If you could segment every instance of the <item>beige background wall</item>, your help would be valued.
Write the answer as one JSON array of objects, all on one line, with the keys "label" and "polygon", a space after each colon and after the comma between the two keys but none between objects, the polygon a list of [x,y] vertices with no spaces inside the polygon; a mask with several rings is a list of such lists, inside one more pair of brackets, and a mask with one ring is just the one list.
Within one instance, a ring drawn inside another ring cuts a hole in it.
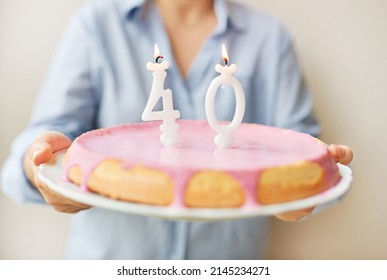
[{"label": "beige background wall", "polygon": [[[255,8],[262,10],[281,19],[294,35],[297,50],[308,82],[313,92],[316,103],[316,112],[324,127],[322,139],[329,143],[343,143],[351,146],[355,154],[353,165],[355,180],[351,191],[340,204],[302,223],[285,223],[273,220],[271,239],[268,258],[279,259],[387,259],[387,149],[386,145],[387,95],[387,0],[354,1],[350,0],[275,0],[267,1],[239,0]],[[66,23],[73,11],[84,1],[80,0],[55,1],[49,0],[0,0],[0,165],[5,160],[12,140],[27,124],[33,101],[41,83],[55,47]],[[66,215],[57,213],[47,207],[34,205],[17,205],[0,194],[0,259],[41,259],[62,258],[70,218]]]}]

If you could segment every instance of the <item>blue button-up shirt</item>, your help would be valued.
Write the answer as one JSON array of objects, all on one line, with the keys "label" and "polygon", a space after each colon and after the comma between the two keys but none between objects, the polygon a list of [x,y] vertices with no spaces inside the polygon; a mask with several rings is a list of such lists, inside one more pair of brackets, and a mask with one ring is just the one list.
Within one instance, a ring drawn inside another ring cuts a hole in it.
[{"label": "blue button-up shirt", "polygon": [[[31,141],[43,131],[54,130],[61,131],[72,139],[88,130],[125,123],[139,122],[151,90],[152,76],[145,66],[148,61],[153,61],[153,47],[157,42],[163,56],[171,63],[166,80],[166,88],[172,88],[174,107],[180,111],[182,119],[205,119],[204,99],[211,80],[217,76],[213,66],[221,62],[221,44],[226,44],[231,62],[239,65],[235,75],[243,85],[247,101],[244,122],[253,122],[297,130],[315,135],[319,133],[319,128],[312,114],[312,99],[304,84],[289,34],[277,20],[239,5],[219,0],[214,1],[217,23],[216,29],[205,42],[189,70],[187,77],[183,78],[176,65],[167,34],[156,6],[152,1],[136,0],[100,0],[87,3],[72,19],[62,39],[36,103],[29,126],[14,142],[11,153],[2,170],[2,184],[4,192],[17,201],[44,203],[42,197],[28,182],[22,171],[22,157]],[[268,223],[267,218],[255,218],[217,222],[197,222],[171,221],[128,214],[96,208],[74,214],[68,243],[67,258],[105,259],[255,259],[264,257]],[[218,120],[232,120],[235,109],[235,98],[230,87],[218,91],[215,108]]]}]

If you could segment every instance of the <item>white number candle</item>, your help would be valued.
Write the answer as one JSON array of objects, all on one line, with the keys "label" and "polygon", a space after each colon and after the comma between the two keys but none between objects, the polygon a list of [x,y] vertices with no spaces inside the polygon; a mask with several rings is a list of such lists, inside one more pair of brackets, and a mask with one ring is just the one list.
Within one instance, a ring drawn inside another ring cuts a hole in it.
[{"label": "white number candle", "polygon": [[[176,119],[180,118],[180,112],[173,109],[173,104],[172,91],[169,89],[164,89],[164,82],[167,74],[165,69],[168,69],[169,65],[168,61],[164,60],[159,51],[157,44],[155,44],[155,52],[154,54],[156,62],[152,63],[148,62],[146,66],[149,71],[153,71],[153,79],[151,92],[146,106],[142,115],[142,120],[145,121],[162,120],[164,124],[160,125],[160,130],[163,132],[160,137],[161,142],[163,143],[165,147],[173,147],[179,142],[179,136],[178,132],[179,126],[176,122]],[[162,98],[163,110],[161,111],[152,111],[160,98]],[[163,60],[160,63],[159,60]]]},{"label": "white number candle", "polygon": [[[220,148],[228,148],[232,145],[234,140],[232,135],[241,123],[243,119],[245,108],[245,98],[244,91],[240,83],[232,74],[237,70],[237,66],[234,64],[228,66],[228,56],[224,45],[222,45],[222,53],[225,64],[224,66],[217,64],[215,70],[221,74],[212,81],[207,91],[205,103],[205,108],[207,119],[211,128],[218,133],[214,139],[215,144]],[[233,87],[236,99],[236,107],[234,117],[230,124],[226,125],[220,125],[216,119],[215,110],[215,98],[218,88],[228,84]]]}]

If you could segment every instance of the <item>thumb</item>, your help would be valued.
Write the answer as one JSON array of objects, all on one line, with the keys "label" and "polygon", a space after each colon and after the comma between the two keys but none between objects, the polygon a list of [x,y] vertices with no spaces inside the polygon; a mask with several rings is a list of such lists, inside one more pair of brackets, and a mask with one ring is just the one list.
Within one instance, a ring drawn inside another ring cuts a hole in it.
[{"label": "thumb", "polygon": [[347,146],[343,145],[331,144],[328,148],[329,151],[331,155],[335,161],[345,165],[349,164],[352,161],[353,157],[353,153],[351,149]]},{"label": "thumb", "polygon": [[63,149],[67,148],[71,145],[71,141],[68,137],[61,133],[57,132],[47,132],[37,137],[34,141],[30,147],[28,151],[28,155],[33,163],[37,166],[50,160],[52,156],[52,154]]}]

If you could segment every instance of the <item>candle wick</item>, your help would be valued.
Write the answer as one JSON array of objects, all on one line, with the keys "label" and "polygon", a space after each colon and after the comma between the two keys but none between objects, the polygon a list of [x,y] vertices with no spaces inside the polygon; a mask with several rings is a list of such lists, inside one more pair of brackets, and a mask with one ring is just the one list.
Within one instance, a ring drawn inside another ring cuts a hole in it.
[{"label": "candle wick", "polygon": [[227,58],[223,58],[223,60],[226,66],[228,65],[228,59]]},{"label": "candle wick", "polygon": [[158,56],[157,56],[155,60],[157,64],[158,62],[159,64],[159,60],[162,60],[164,57],[160,55]]}]

